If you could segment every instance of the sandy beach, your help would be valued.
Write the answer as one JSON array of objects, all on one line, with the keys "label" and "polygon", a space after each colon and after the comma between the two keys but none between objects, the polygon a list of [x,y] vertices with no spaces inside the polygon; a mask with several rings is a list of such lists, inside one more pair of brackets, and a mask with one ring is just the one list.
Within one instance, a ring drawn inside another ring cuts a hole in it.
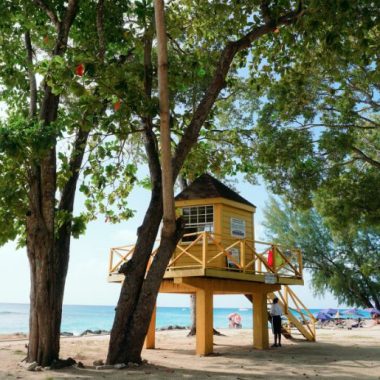
[{"label": "sandy beach", "polygon": [[237,330],[220,330],[226,336],[215,336],[214,341],[214,354],[206,357],[194,356],[195,338],[186,337],[187,331],[182,330],[157,332],[155,350],[143,350],[143,358],[149,362],[140,367],[120,370],[96,370],[93,365],[94,360],[105,359],[109,336],[92,336],[68,338],[61,338],[61,356],[65,358],[70,356],[84,364],[84,369],[72,368],[56,371],[28,372],[17,364],[25,357],[27,341],[18,336],[0,336],[0,379],[7,379],[112,379],[123,379],[129,377],[139,379],[205,379],[209,378],[220,379],[291,379],[309,378],[344,379],[380,379],[380,325],[374,327],[348,330],[344,329],[318,329],[318,343],[310,343],[302,340],[290,341],[284,339],[282,348],[272,348],[263,352],[252,348],[252,330],[247,329]]}]

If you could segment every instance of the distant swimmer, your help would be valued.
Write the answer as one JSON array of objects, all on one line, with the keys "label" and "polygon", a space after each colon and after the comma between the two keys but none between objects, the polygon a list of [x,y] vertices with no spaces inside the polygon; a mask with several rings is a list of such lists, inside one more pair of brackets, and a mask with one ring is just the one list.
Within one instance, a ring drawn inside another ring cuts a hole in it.
[{"label": "distant swimmer", "polygon": [[242,328],[242,317],[237,313],[232,313],[228,315],[229,324],[229,328]]}]

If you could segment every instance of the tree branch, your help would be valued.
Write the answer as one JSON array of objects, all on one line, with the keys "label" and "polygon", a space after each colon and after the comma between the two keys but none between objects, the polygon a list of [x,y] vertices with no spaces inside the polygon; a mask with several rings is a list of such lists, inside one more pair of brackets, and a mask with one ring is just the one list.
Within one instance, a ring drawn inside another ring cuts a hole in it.
[{"label": "tree branch", "polygon": [[220,92],[225,86],[225,80],[233,60],[237,53],[250,47],[254,41],[266,34],[273,31],[280,25],[288,25],[296,21],[304,12],[302,6],[299,6],[297,11],[287,13],[279,18],[276,23],[270,24],[265,24],[255,28],[238,40],[234,42],[228,42],[221,53],[219,60],[216,66],[213,78],[206,91],[202,99],[194,112],[192,119],[185,131],[183,136],[176,149],[173,160],[173,175],[175,180],[186,158],[192,147],[197,141],[201,127],[208,116]]},{"label": "tree branch", "polygon": [[36,5],[45,12],[52,22],[57,29],[59,28],[60,24],[60,22],[57,16],[52,9],[49,8],[49,7],[44,0],[33,0]]},{"label": "tree branch", "polygon": [[[148,161],[148,165],[153,187],[157,184],[161,184],[161,168],[159,160],[158,145],[156,137],[153,131],[153,123],[151,115],[148,113],[142,116],[142,122],[144,126],[144,143]],[[144,90],[147,101],[150,102],[152,98],[153,66],[152,65],[152,46],[153,40],[151,27],[149,27],[144,36]]]},{"label": "tree branch", "polygon": [[260,7],[261,12],[263,20],[264,20],[265,24],[270,24],[274,21],[271,14],[269,7],[270,0],[266,0],[261,2]]},{"label": "tree branch", "polygon": [[89,128],[84,129],[79,127],[74,143],[69,163],[69,170],[71,173],[71,175],[64,187],[61,194],[61,199],[59,205],[59,210],[64,210],[69,212],[73,212],[73,206],[76,188],[77,183],[81,166],[83,159],[88,137],[90,132]]},{"label": "tree branch", "polygon": [[359,155],[361,159],[375,167],[380,168],[380,162],[375,160],[368,156],[361,150],[358,148],[354,146],[352,146],[352,150]]},{"label": "tree branch", "polygon": [[56,47],[57,51],[57,54],[61,54],[61,50],[62,48],[66,49],[67,41],[70,29],[75,18],[78,10],[78,6],[79,0],[68,0],[68,4],[66,10],[65,16],[63,20],[60,25],[58,38],[58,42]]},{"label": "tree branch", "polygon": [[37,87],[35,74],[33,68],[33,50],[31,41],[30,32],[26,30],[25,35],[25,46],[27,53],[28,70],[30,94],[29,109],[29,116],[32,118],[36,116],[37,112]]},{"label": "tree branch", "polygon": [[105,42],[104,21],[104,0],[99,0],[97,5],[96,16],[96,24],[98,37],[99,49],[99,59],[103,62],[104,60],[106,44]]}]

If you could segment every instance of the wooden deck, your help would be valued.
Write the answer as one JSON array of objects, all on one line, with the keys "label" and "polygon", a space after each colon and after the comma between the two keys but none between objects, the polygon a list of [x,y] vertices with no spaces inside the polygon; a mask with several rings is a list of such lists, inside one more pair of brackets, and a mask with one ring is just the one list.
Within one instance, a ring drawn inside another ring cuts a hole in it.
[{"label": "wooden deck", "polygon": [[[286,247],[276,244],[246,239],[225,239],[210,232],[193,233],[184,236],[193,236],[194,240],[190,242],[178,244],[175,252],[167,267],[164,279],[171,279],[191,277],[203,277],[245,281],[270,284],[291,285],[304,285],[303,278],[302,256],[300,250]],[[134,244],[119,247],[111,248],[109,261],[108,276],[108,282],[122,282],[124,276],[118,273],[119,267],[133,256]],[[238,249],[239,258],[232,254],[233,249]],[[157,251],[156,248],[152,253],[149,267]]]},{"label": "wooden deck", "polygon": [[[308,341],[315,341],[315,319],[289,287],[289,285],[303,285],[303,275],[302,256],[300,250],[275,244],[247,239],[228,239],[211,232],[202,232],[185,235],[186,239],[178,244],[165,272],[159,291],[161,293],[196,294],[196,314],[197,325],[196,342],[196,354],[201,355],[206,355],[213,352],[213,294],[243,294],[253,302],[254,315],[253,346],[258,349],[265,349],[269,347],[268,328],[268,304],[275,296],[279,298],[288,322],[286,334],[291,337],[290,327],[295,327]],[[131,259],[135,248],[134,244],[112,248],[110,252],[108,274],[108,282],[120,283],[124,280],[124,276],[118,272],[121,265]],[[146,348],[155,348],[155,312],[152,318],[146,338]],[[147,269],[148,271],[157,251],[156,247],[152,253]]]}]

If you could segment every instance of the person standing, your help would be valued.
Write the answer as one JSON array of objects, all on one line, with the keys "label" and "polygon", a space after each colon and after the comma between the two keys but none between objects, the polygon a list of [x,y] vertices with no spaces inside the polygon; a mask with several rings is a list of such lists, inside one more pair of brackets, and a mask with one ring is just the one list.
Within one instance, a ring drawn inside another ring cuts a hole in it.
[{"label": "person standing", "polygon": [[274,336],[274,343],[271,347],[281,347],[281,321],[282,309],[278,303],[278,298],[273,298],[273,303],[271,307],[270,314],[272,318],[272,329]]}]

